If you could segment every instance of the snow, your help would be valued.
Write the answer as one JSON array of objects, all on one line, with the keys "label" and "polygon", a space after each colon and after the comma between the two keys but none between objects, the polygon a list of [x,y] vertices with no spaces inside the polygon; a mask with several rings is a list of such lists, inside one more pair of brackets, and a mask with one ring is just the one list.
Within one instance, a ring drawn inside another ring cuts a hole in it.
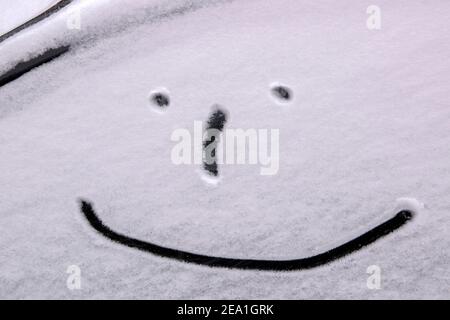
[{"label": "snow", "polygon": [[58,0],[35,0],[31,1],[27,0],[0,0],[0,12],[2,12],[2,17],[0,21],[0,35],[4,34],[19,26],[43,12],[50,8],[58,2]]},{"label": "snow", "polygon": [[[65,42],[75,43],[70,53],[0,88],[0,253],[0,298],[253,298],[368,298],[449,298],[450,277],[449,265],[450,151],[448,92],[450,74],[448,20],[450,2],[439,1],[433,6],[411,1],[378,1],[382,14],[382,30],[372,32],[366,28],[366,6],[359,1],[248,0],[242,1],[123,1],[75,2],[83,8],[81,31],[68,30],[63,27],[72,7],[0,45],[0,69],[9,67],[15,60]],[[285,259],[309,256],[352,236],[395,213],[396,199],[407,196],[418,201],[400,199],[400,208],[421,211],[405,227],[358,252],[326,266],[302,272],[280,273],[213,269],[180,263],[148,255],[112,243],[95,233],[80,216],[77,199],[85,198],[93,202],[100,217],[113,229],[133,237],[184,250],[238,258]],[[170,161],[172,131],[179,128],[192,129],[195,120],[207,121],[212,104],[222,104],[229,113],[227,128],[280,128],[280,172],[274,176],[260,176],[258,167],[247,165],[222,165],[220,183],[212,187],[198,176],[199,166],[174,166]],[[159,87],[167,88],[172,102],[164,113],[154,113],[147,94]],[[271,83],[288,84],[296,99],[280,106],[270,96]],[[82,290],[72,292],[66,288],[66,268],[75,264],[82,269]],[[367,267],[378,264],[382,271],[382,289],[374,291],[366,288]]]},{"label": "snow", "polygon": [[412,198],[405,197],[399,198],[396,201],[397,205],[396,208],[396,212],[404,210],[409,211],[416,215],[418,215],[425,207],[425,205],[416,199]]},{"label": "snow", "polygon": [[[13,38],[9,38],[2,43],[2,49],[0,53],[0,72],[4,72],[20,61],[25,60],[48,49],[69,44],[81,46],[88,46],[98,39],[105,39],[144,23],[156,23],[161,20],[182,15],[205,6],[226,2],[230,0],[135,0],[131,1],[123,0],[98,0],[94,1],[88,0],[74,0],[71,4],[54,14],[51,19],[47,19],[22,31]],[[67,27],[75,20],[79,18],[80,28],[71,28]]]}]

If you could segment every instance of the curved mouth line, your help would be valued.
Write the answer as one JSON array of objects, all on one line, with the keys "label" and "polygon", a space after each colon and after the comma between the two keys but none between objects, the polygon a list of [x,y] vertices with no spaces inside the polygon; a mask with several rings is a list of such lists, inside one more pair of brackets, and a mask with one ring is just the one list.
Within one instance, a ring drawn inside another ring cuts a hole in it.
[{"label": "curved mouth line", "polygon": [[404,210],[399,212],[389,219],[363,234],[341,245],[317,255],[291,260],[271,260],[237,259],[202,255],[180,250],[160,246],[153,243],[140,240],[124,235],[114,231],[102,222],[102,221],[97,215],[91,203],[84,200],[80,200],[80,208],[88,222],[97,232],[116,243],[161,257],[204,266],[234,269],[271,271],[295,271],[314,268],[324,265],[357,251],[381,238],[403,226],[413,218],[413,212]]}]

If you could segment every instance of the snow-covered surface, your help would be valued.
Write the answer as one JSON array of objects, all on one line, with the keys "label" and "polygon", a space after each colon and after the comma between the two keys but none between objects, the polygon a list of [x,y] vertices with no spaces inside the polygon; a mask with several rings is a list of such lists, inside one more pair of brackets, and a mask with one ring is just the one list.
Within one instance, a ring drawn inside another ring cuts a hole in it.
[{"label": "snow-covered surface", "polygon": [[[450,113],[448,92],[450,75],[448,19],[450,2],[437,0],[432,7],[420,1],[377,1],[382,11],[382,30],[372,32],[366,28],[366,5],[358,1],[249,0],[237,1],[123,1],[76,2],[84,7],[81,31],[67,30],[63,26],[71,8],[0,45],[1,70],[18,58],[62,42],[76,43],[71,53],[31,72],[0,89],[0,298],[419,298],[450,298],[450,236]],[[134,237],[193,252],[243,258],[297,258],[317,253],[393,214],[399,209],[420,209],[415,219],[403,228],[367,248],[324,267],[301,272],[281,273],[211,269],[166,260],[116,245],[97,235],[83,220],[76,200],[81,197],[91,200],[102,219],[114,229]],[[260,176],[257,166],[221,166],[223,177],[216,186],[204,182],[198,175],[199,166],[174,166],[170,160],[172,130],[180,128],[192,129],[194,120],[206,120],[213,104],[222,104],[229,113],[228,128],[280,128],[280,170],[277,176]],[[170,91],[171,105],[164,114],[154,113],[148,102],[149,93],[160,86]],[[291,86],[296,101],[280,107],[269,96],[269,85],[275,81]],[[72,292],[66,288],[67,266],[75,264],[82,269],[82,290]],[[382,289],[370,291],[366,285],[368,266],[379,265],[382,271]]]},{"label": "snow-covered surface", "polygon": [[425,204],[417,200],[417,199],[404,197],[402,198],[398,198],[396,201],[397,205],[396,206],[396,212],[404,210],[409,211],[414,215],[418,215],[425,208]]},{"label": "snow-covered surface", "polygon": [[45,11],[58,2],[58,0],[13,0],[15,1],[7,0],[0,0],[0,10],[1,14],[0,25],[0,35],[4,34],[8,32]]},{"label": "snow-covered surface", "polygon": [[[200,8],[218,3],[225,3],[230,0],[98,0],[74,0],[71,4],[61,10],[50,19],[45,20],[24,30],[12,38],[9,38],[1,44],[0,57],[0,72],[4,72],[20,61],[29,58],[37,53],[42,53],[46,48],[60,46],[69,44],[85,46],[94,42],[98,39],[104,39],[139,25],[156,23],[171,17],[177,17]],[[80,28],[73,28],[73,23],[80,16]]]}]

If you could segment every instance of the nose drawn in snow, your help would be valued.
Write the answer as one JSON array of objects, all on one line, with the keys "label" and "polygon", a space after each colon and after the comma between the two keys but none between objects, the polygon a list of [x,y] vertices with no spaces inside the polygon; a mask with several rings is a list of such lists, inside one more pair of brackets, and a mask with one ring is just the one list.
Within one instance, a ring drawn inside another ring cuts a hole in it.
[{"label": "nose drawn in snow", "polygon": [[204,176],[204,180],[210,182],[215,182],[219,176],[219,172],[218,168],[216,152],[218,144],[220,141],[220,135],[223,130],[227,120],[227,114],[221,106],[215,105],[211,114],[208,120],[207,125],[204,136],[203,146],[204,150],[203,155],[203,167],[206,172],[206,176]]},{"label": "nose drawn in snow", "polygon": [[151,105],[154,110],[158,112],[163,112],[168,108],[170,104],[169,91],[165,88],[158,88],[150,92],[149,99]]},{"label": "nose drawn in snow", "polygon": [[275,83],[271,85],[271,93],[272,95],[276,100],[278,102],[286,103],[292,100],[293,96],[293,94],[292,90],[288,87],[279,83]]}]

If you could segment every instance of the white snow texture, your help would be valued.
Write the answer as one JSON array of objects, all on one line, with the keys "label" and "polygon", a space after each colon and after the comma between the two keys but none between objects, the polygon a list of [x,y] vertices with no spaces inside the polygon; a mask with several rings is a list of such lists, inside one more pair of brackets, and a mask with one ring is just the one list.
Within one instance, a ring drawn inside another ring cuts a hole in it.
[{"label": "white snow texture", "polygon": [[[381,30],[368,30],[366,1],[244,0],[229,1],[79,0],[42,22],[0,43],[0,74],[19,61],[61,44],[72,44],[72,51],[0,88],[0,298],[82,299],[125,298],[150,299],[239,299],[322,299],[326,298],[399,299],[449,298],[450,272],[450,64],[449,1],[376,1],[381,11]],[[222,104],[229,113],[227,128],[280,129],[280,169],[276,176],[260,176],[258,167],[250,165],[221,165],[221,182],[211,186],[200,178],[201,165],[172,165],[170,133],[179,128],[192,129],[195,120],[207,121],[212,105]],[[79,197],[92,201],[100,217],[112,228],[133,237],[192,252],[236,258],[293,259],[315,254],[357,235],[403,209],[413,210],[417,215],[410,223],[366,248],[320,268],[296,272],[260,272],[208,268],[163,259],[115,244],[99,236],[84,220],[77,205]],[[9,10],[9,1],[0,1],[2,20],[0,34],[53,1],[43,1],[29,10],[21,6]],[[150,91],[162,87],[167,88],[171,103],[164,113],[154,113],[148,99]],[[280,106],[270,97],[270,84],[282,83],[291,89],[296,99]],[[377,265],[382,270],[381,290],[371,290],[366,285],[368,266]],[[72,265],[81,267],[81,290],[68,290],[66,269]],[[81,30],[67,29],[67,20],[80,8]]]}]

